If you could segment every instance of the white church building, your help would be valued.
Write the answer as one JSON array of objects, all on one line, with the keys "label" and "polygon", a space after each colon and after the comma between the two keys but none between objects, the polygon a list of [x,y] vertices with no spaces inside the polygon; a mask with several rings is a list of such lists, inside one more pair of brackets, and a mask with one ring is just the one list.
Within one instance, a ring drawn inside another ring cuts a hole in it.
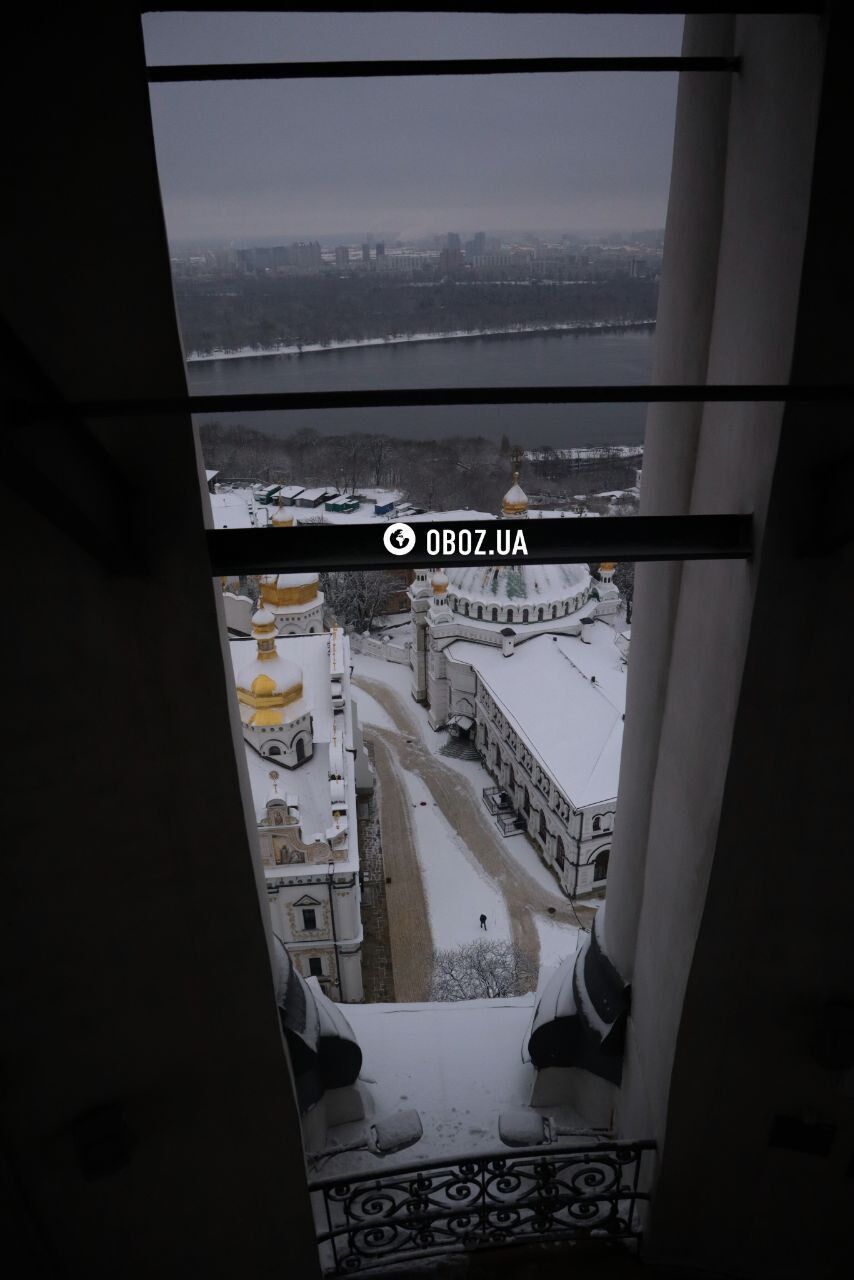
[{"label": "white church building", "polygon": [[[613,580],[614,564],[602,563],[594,575],[586,565],[532,565],[521,563],[418,571],[409,591],[412,614],[411,668],[413,698],[426,707],[430,726],[472,738],[497,785],[484,789],[484,800],[505,834],[524,829],[569,896],[604,888],[614,824],[624,715],[628,642],[616,629],[621,599]],[[516,474],[501,507],[504,518],[526,518],[529,506]]]},{"label": "white church building", "polygon": [[[317,978],[328,996],[348,1003],[363,1000],[361,961],[362,933],[356,794],[356,770],[366,768],[355,709],[351,699],[349,642],[342,629],[314,630],[309,609],[302,612],[303,634],[278,638],[279,617],[265,604],[252,616],[252,639],[231,640],[230,647],[263,871],[275,934],[282,939],[300,975]],[[292,575],[313,580],[314,596],[307,595],[312,583],[300,583],[301,604],[314,605],[319,595],[315,575]],[[285,574],[264,581],[275,591],[288,590],[277,585]]]}]

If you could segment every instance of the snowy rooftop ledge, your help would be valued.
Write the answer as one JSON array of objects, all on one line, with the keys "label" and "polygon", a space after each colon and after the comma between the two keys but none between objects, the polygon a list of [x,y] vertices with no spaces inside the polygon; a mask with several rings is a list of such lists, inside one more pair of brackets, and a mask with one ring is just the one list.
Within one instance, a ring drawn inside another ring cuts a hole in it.
[{"label": "snowy rooftop ledge", "polygon": [[[363,1053],[360,1090],[369,1116],[413,1108],[420,1113],[424,1136],[414,1145],[380,1161],[366,1152],[349,1152],[327,1158],[317,1170],[317,1176],[386,1169],[436,1158],[450,1158],[507,1150],[499,1137],[499,1116],[503,1111],[528,1105],[536,1069],[521,1057],[537,997],[534,992],[514,998],[437,1003],[347,1005],[346,1015]],[[330,1132],[330,1144],[344,1145],[363,1125],[340,1125]],[[580,1118],[564,1116],[571,1122]]]}]

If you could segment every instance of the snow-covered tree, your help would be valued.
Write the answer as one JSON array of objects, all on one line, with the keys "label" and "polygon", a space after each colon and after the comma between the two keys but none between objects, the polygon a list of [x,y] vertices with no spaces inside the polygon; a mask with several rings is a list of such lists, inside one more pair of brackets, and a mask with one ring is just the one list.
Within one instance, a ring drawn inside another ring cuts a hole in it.
[{"label": "snow-covered tree", "polygon": [[343,625],[360,633],[370,629],[375,618],[384,612],[389,593],[395,586],[398,576],[383,570],[371,571],[331,571],[320,576],[320,586],[325,596],[327,610]]},{"label": "snow-covered tree", "polygon": [[487,998],[504,998],[523,994],[535,988],[537,969],[530,956],[511,941],[482,939],[450,949],[434,951],[430,995],[432,1001],[450,1001]]}]

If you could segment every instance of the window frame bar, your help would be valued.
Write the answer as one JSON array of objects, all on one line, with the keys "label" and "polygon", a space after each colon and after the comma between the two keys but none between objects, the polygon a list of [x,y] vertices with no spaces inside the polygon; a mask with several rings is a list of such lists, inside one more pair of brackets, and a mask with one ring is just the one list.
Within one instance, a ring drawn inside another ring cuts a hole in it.
[{"label": "window frame bar", "polygon": [[89,419],[158,416],[185,413],[193,414],[396,407],[438,407],[449,405],[636,403],[750,403],[757,402],[843,404],[854,401],[854,383],[836,384],[649,384],[504,387],[371,389],[363,391],[242,393],[226,395],[185,395],[169,397],[140,397],[81,401],[45,402],[13,397],[6,404],[16,422],[23,423],[54,418]]},{"label": "window frame bar", "polygon": [[[382,522],[289,527],[286,535],[276,529],[210,529],[206,531],[212,577],[282,572],[391,570],[519,563],[522,558],[511,550],[504,554],[426,554],[426,531],[431,529],[473,532],[479,521],[450,522],[422,519],[412,524],[417,543],[404,560],[385,550],[382,535],[388,525]],[[523,561],[531,564],[749,559],[753,551],[753,517],[749,514],[715,514],[711,515],[621,516],[587,519],[572,517],[500,521],[501,530],[509,531],[511,549],[517,530],[524,534],[529,550]]]},{"label": "window frame bar", "polygon": [[604,73],[737,73],[742,68],[739,56],[643,56],[631,57],[609,56],[573,57],[347,60],[324,61],[173,64],[148,65],[147,76],[149,84],[343,78],[478,76],[486,75]]}]

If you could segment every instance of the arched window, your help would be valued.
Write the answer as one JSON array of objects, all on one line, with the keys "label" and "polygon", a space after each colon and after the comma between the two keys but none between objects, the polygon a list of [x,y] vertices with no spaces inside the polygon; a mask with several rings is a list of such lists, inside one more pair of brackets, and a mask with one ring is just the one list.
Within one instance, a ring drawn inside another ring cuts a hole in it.
[{"label": "arched window", "polygon": [[607,876],[608,863],[610,850],[606,848],[601,851],[596,858],[594,865],[594,882],[597,881],[605,880]]},{"label": "arched window", "polygon": [[541,606],[538,610],[538,621],[542,621],[544,616],[544,612],[542,607]]},{"label": "arched window", "polygon": [[565,851],[562,839],[559,835],[556,842],[556,850],[555,857],[557,865],[561,871],[565,866]]},{"label": "arched window", "polygon": [[592,830],[598,832],[601,828],[601,819],[598,815],[593,817],[592,824]]},{"label": "arched window", "polygon": [[514,772],[512,766],[508,765],[508,771],[507,788],[512,798],[516,785]]},{"label": "arched window", "polygon": [[302,763],[305,759],[306,754],[304,738],[302,736],[297,739],[296,746],[296,754],[297,764]]},{"label": "arched window", "polygon": [[495,607],[493,607],[492,612],[492,616],[491,620],[494,622],[498,622],[498,609]]},{"label": "arched window", "polygon": [[538,826],[539,837],[544,844],[547,839],[547,829],[545,815],[544,811],[541,811],[539,817],[539,828]]},{"label": "arched window", "polygon": [[482,620],[483,614],[482,607],[478,605],[477,612],[477,618],[478,620]]},{"label": "arched window", "polygon": [[269,748],[268,754],[277,756],[281,754],[281,750],[279,746],[273,743]]},{"label": "arched window", "polygon": [[530,804],[530,800],[527,788],[523,788],[523,810],[526,816],[530,815],[531,809]]},{"label": "arched window", "polygon": [[529,620],[529,611],[526,607],[522,612],[522,622],[526,624]]}]

